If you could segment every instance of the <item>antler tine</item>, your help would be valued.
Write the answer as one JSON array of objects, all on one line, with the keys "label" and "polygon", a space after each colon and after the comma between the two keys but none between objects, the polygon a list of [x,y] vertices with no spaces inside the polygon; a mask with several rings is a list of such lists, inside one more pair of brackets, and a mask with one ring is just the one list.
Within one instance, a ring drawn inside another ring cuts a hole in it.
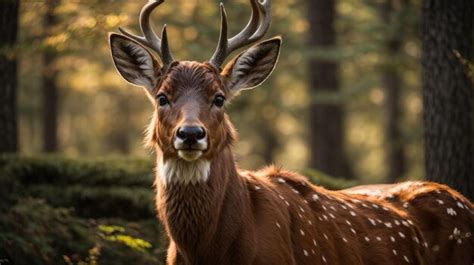
[{"label": "antler tine", "polygon": [[243,30],[233,37],[227,40],[227,16],[223,5],[221,2],[221,15],[222,19],[221,30],[218,47],[209,62],[219,69],[226,57],[234,51],[244,46],[259,40],[263,37],[268,30],[271,20],[271,0],[250,0],[252,8],[252,15],[247,25]]},{"label": "antler tine", "polygon": [[228,45],[228,30],[227,15],[223,3],[220,3],[221,18],[221,22],[220,35],[218,43],[216,50],[213,55],[209,62],[213,65],[215,65],[218,69],[225,59],[227,55]]},{"label": "antler tine", "polygon": [[164,0],[149,0],[147,4],[144,5],[140,13],[140,27],[142,32],[145,36],[140,36],[130,33],[123,29],[119,27],[119,31],[123,34],[148,47],[152,49],[159,55],[162,60],[164,65],[170,65],[174,60],[169,47],[167,38],[166,25],[163,28],[162,34],[162,38],[160,39],[153,30],[151,25],[150,16],[153,10],[158,6],[164,2]]},{"label": "antler tine", "polygon": [[272,18],[271,7],[271,0],[261,0],[264,2],[259,2],[259,0],[257,0],[259,5],[258,6],[263,15],[263,20],[262,18],[260,26],[258,29],[250,38],[250,42],[252,42],[260,40],[266,33],[270,27],[271,22]]},{"label": "antler tine", "polygon": [[241,32],[237,34],[229,40],[230,45],[229,50],[233,50],[237,49],[242,46],[247,45],[245,44],[244,44],[252,34],[254,34],[258,28],[260,20],[260,18],[259,5],[258,0],[250,0],[252,11],[251,17],[247,25]]}]

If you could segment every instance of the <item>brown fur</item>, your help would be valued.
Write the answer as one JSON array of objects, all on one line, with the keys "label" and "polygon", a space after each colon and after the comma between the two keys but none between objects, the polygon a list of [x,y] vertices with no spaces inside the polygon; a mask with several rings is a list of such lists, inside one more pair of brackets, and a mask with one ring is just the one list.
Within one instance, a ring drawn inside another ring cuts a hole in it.
[{"label": "brown fur", "polygon": [[163,223],[170,240],[168,251],[168,264],[387,264],[432,264],[430,249],[424,246],[425,239],[415,216],[392,202],[361,194],[351,194],[347,192],[329,191],[313,185],[300,175],[273,167],[254,172],[243,172],[238,170],[232,151],[232,144],[235,138],[234,129],[223,109],[214,109],[209,105],[216,92],[231,98],[231,92],[226,89],[217,73],[204,64],[186,62],[174,64],[155,93],[166,93],[173,103],[172,107],[162,110],[156,108],[155,115],[149,130],[150,140],[157,150],[158,160],[177,156],[171,145],[174,130],[184,122],[204,126],[209,135],[210,147],[202,156],[212,161],[208,182],[195,184],[163,184],[157,175],[156,188],[156,204],[160,219]]},{"label": "brown fur", "polygon": [[[407,213],[414,222],[420,229],[425,237],[429,248],[430,254],[429,256],[433,264],[445,265],[446,264],[474,264],[474,239],[472,235],[474,228],[474,212],[472,203],[466,198],[457,192],[447,186],[431,182],[406,182],[401,184],[369,185],[356,187],[346,190],[349,194],[362,194],[369,198],[391,204],[398,209]],[[455,229],[460,232],[455,234]]]}]

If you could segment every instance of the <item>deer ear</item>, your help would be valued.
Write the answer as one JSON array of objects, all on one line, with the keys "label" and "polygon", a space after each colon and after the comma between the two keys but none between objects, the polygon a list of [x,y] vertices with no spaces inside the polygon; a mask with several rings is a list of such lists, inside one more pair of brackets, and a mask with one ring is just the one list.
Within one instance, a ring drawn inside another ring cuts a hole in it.
[{"label": "deer ear", "polygon": [[112,57],[117,70],[125,80],[134,85],[144,87],[151,92],[157,86],[160,76],[160,72],[161,66],[149,51],[137,42],[129,38],[119,34],[111,33],[109,38]]},{"label": "deer ear", "polygon": [[262,42],[248,49],[237,56],[227,64],[222,72],[223,78],[227,86],[231,91],[236,92],[241,90],[250,89],[257,86],[266,80],[270,75],[275,67],[276,63],[278,59],[282,40],[279,36]]}]

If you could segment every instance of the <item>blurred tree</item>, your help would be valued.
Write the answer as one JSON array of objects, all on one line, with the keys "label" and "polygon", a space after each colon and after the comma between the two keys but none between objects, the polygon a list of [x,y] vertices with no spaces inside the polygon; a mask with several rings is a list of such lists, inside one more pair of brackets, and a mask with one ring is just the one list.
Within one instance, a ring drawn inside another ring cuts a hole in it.
[{"label": "blurred tree", "polygon": [[[348,164],[345,153],[344,147],[345,143],[344,128],[344,113],[343,106],[339,102],[324,103],[320,102],[316,103],[313,99],[309,107],[310,114],[309,139],[311,156],[310,159],[310,166],[330,175],[338,177],[349,177]],[[335,8],[335,0],[308,0],[308,19],[310,24],[309,37],[310,48],[315,49],[326,49],[331,48],[336,45],[335,17],[336,13]],[[319,92],[337,92],[340,90],[339,85],[339,78],[338,63],[334,60],[316,57],[311,59],[309,63],[309,74],[311,95],[315,96]]]},{"label": "blurred tree", "polygon": [[400,177],[404,175],[406,169],[405,162],[405,155],[404,144],[401,129],[401,125],[403,113],[401,108],[402,78],[397,67],[397,59],[400,55],[403,42],[403,36],[402,17],[398,15],[401,12],[395,9],[396,2],[400,2],[402,9],[408,5],[408,0],[397,1],[395,0],[386,0],[380,7],[380,16],[387,28],[394,28],[394,30],[388,30],[387,37],[384,44],[386,56],[388,60],[383,67],[382,80],[386,93],[386,117],[385,136],[388,146],[387,154],[388,170],[388,182],[396,182]]},{"label": "blurred tree", "polygon": [[426,0],[423,4],[423,52],[422,61],[425,140],[426,174],[428,179],[447,184],[468,196],[472,201],[474,197],[474,137],[473,119],[474,109],[474,95],[473,84],[468,75],[468,67],[463,60],[472,60],[473,35],[474,1],[470,0],[447,1],[441,0]]},{"label": "blurred tree", "polygon": [[[42,115],[43,123],[43,152],[56,152],[58,149],[58,105],[58,84],[57,86],[58,68],[56,62],[57,52],[54,46],[50,46],[46,44],[46,48],[43,52],[42,93],[43,117]],[[44,38],[51,38],[54,34],[58,23],[58,19],[55,13],[56,9],[60,4],[59,0],[45,0],[46,12],[44,16]]]},{"label": "blurred tree", "polygon": [[14,48],[16,43],[19,17],[19,0],[2,0],[0,3],[0,16],[3,20],[0,24],[0,97],[0,152],[14,152],[18,151],[17,112],[16,96],[17,80],[17,55]]}]

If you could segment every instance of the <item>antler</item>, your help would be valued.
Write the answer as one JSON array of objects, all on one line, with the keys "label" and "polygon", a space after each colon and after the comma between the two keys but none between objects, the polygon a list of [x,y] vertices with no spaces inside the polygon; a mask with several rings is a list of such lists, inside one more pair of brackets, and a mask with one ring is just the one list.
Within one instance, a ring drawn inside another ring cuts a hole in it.
[{"label": "antler", "polygon": [[249,0],[252,7],[252,15],[246,27],[241,32],[229,39],[228,38],[228,32],[227,15],[223,3],[220,4],[221,16],[221,28],[219,41],[215,52],[209,62],[217,68],[219,69],[225,60],[227,56],[237,49],[260,40],[269,29],[271,21],[271,0]]},{"label": "antler", "polygon": [[150,20],[150,16],[153,10],[158,6],[164,2],[164,0],[149,0],[147,4],[144,5],[140,13],[140,27],[142,32],[144,36],[138,36],[134,34],[130,33],[123,29],[119,27],[119,31],[123,34],[148,47],[155,51],[160,57],[162,61],[165,66],[171,64],[174,60],[170,49],[168,43],[166,27],[166,23],[163,27],[161,39],[156,35],[151,26]]}]

